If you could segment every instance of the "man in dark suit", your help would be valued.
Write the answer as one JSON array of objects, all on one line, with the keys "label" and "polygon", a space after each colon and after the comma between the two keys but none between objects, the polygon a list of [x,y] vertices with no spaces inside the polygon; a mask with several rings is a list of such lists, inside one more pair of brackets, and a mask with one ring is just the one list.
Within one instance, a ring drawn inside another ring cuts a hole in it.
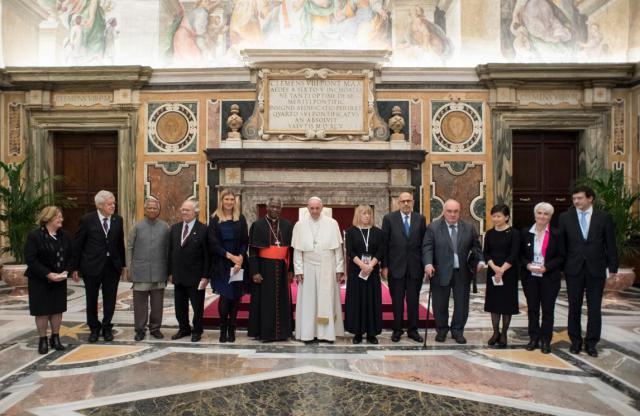
[{"label": "man in dark suit", "polygon": [[[203,316],[205,289],[208,283],[209,257],[207,246],[207,227],[197,219],[199,208],[197,201],[189,199],[184,201],[180,209],[182,221],[173,225],[170,230],[169,257],[168,265],[169,273],[169,281],[174,284],[174,307],[179,326],[178,332],[172,336],[173,341],[191,335],[191,342],[200,342],[203,330]],[[192,329],[189,323],[189,301],[194,312]]]},{"label": "man in dark suit", "polygon": [[398,198],[399,210],[385,215],[383,219],[382,228],[385,244],[385,254],[383,258],[383,277],[387,278],[391,296],[394,320],[393,325],[392,342],[398,342],[403,332],[402,327],[403,321],[405,297],[407,306],[407,321],[408,337],[417,342],[423,342],[423,338],[418,334],[418,322],[419,296],[424,276],[423,267],[421,259],[421,246],[426,227],[425,219],[423,215],[413,212],[414,202],[412,195],[407,192],[402,192]]},{"label": "man in dark suit", "polygon": [[[483,256],[477,232],[474,226],[460,219],[460,202],[450,199],[445,202],[443,218],[435,221],[430,224],[425,234],[422,247],[423,261],[425,265],[424,273],[430,278],[431,289],[433,298],[433,307],[437,333],[435,338],[437,342],[444,342],[449,329],[456,342],[463,345],[467,342],[463,334],[468,317],[470,296],[470,286],[474,269],[481,270],[484,266]],[[449,299],[452,289],[454,300],[454,311],[450,327],[449,324]]]},{"label": "man in dark suit", "polygon": [[[77,280],[79,270],[85,283],[87,323],[90,329],[89,342],[93,343],[97,341],[102,329],[102,335],[105,341],[112,341],[113,337],[111,321],[114,313],[119,280],[125,263],[125,255],[123,221],[119,215],[115,214],[116,201],[114,195],[110,191],[102,190],[96,194],[94,199],[97,210],[86,214],[80,220],[79,227],[74,240],[74,257],[72,279]],[[103,321],[99,322],[97,306],[99,290],[102,290],[103,306]]]},{"label": "man in dark suit", "polygon": [[570,352],[579,355],[583,342],[581,327],[581,314],[584,295],[586,290],[588,314],[586,335],[584,339],[585,350],[590,356],[597,357],[596,345],[600,339],[601,329],[601,303],[608,270],[611,275],[617,274],[618,264],[614,224],[610,214],[593,208],[595,193],[590,187],[578,186],[572,193],[573,208],[561,214],[559,220],[559,227],[564,238],[566,254],[566,261],[564,267],[569,305],[568,332],[571,342]]}]

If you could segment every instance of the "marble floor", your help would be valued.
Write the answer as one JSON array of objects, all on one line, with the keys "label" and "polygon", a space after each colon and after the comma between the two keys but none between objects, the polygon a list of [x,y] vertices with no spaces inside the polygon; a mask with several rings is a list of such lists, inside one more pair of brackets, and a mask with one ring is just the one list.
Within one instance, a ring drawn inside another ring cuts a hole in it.
[{"label": "marble floor", "polygon": [[[526,351],[526,304],[521,293],[521,315],[514,316],[509,334],[509,348],[500,350],[489,348],[485,344],[491,333],[489,317],[483,310],[484,288],[481,284],[478,294],[472,294],[470,317],[465,334],[469,343],[461,346],[449,339],[443,344],[435,343],[433,330],[429,331],[427,349],[403,336],[399,343],[390,342],[391,332],[382,332],[379,345],[352,345],[350,337],[340,338],[333,344],[306,345],[293,341],[264,344],[249,338],[240,330],[236,344],[219,344],[217,330],[207,330],[200,343],[168,340],[176,330],[171,290],[166,291],[164,330],[165,339],[134,342],[131,284],[122,283],[119,289],[113,342],[88,344],[83,286],[70,283],[68,310],[64,316],[61,338],[67,349],[42,355],[37,354],[37,335],[32,318],[28,314],[27,299],[10,297],[9,289],[0,281],[0,415],[373,415],[524,415],[545,414],[568,415],[640,415],[640,288],[608,294],[603,304],[603,335],[598,358],[570,354],[566,326],[567,313],[566,292],[562,290],[556,310],[556,323],[552,355]],[[213,302],[216,296],[208,291],[205,302]],[[426,305],[427,293],[425,289],[420,300]]]}]

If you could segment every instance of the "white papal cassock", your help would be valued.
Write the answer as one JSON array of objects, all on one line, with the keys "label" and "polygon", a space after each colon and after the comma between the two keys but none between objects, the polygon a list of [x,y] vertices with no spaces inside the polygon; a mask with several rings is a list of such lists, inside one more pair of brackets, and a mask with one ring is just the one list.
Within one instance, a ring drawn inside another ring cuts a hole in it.
[{"label": "white papal cassock", "polygon": [[317,221],[310,217],[296,223],[293,230],[292,245],[294,249],[294,274],[303,274],[303,282],[298,284],[295,331],[296,339],[307,341],[317,338],[324,340],[334,341],[337,336],[344,336],[339,284],[336,279],[336,273],[342,273],[344,269],[342,246],[342,240],[338,224],[334,219],[321,215]]}]

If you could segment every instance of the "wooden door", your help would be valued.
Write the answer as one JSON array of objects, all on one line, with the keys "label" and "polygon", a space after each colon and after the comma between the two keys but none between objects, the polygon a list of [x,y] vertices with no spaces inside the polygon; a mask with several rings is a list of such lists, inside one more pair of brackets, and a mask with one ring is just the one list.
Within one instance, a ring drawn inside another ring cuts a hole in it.
[{"label": "wooden door", "polygon": [[54,173],[64,178],[56,184],[56,192],[61,196],[74,205],[70,207],[64,208],[64,229],[75,235],[81,215],[95,209],[94,197],[97,192],[104,189],[112,192],[117,197],[117,173],[118,169],[117,146],[117,132],[85,132],[81,133],[59,132],[54,135]]},{"label": "wooden door", "polygon": [[534,220],[533,210],[536,204],[543,201],[548,202],[554,206],[554,214],[552,220],[552,225],[557,224],[559,214],[567,210],[571,205],[571,190],[575,183],[578,171],[578,133],[571,131],[514,131],[513,136],[513,222],[514,226],[520,228],[530,226]]}]

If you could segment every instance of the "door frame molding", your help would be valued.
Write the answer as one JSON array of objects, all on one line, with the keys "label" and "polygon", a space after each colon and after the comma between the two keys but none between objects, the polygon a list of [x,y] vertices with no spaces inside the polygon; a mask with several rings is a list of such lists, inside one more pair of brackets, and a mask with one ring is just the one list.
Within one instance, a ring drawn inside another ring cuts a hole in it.
[{"label": "door frame molding", "polygon": [[128,236],[128,230],[133,226],[136,216],[136,200],[135,196],[136,182],[135,170],[136,164],[136,142],[138,123],[138,108],[124,108],[116,110],[81,110],[77,111],[44,109],[40,108],[27,108],[27,154],[32,155],[27,174],[33,180],[54,176],[54,159],[53,136],[57,131],[74,132],[113,131],[117,132],[118,155],[118,197],[119,213],[123,217],[125,231]]},{"label": "door frame molding", "polygon": [[609,128],[610,118],[608,108],[589,109],[528,109],[509,110],[493,109],[492,114],[492,142],[494,202],[513,206],[513,186],[512,182],[513,166],[513,130],[565,130],[578,131],[578,175],[582,176],[594,173],[608,165]]}]

